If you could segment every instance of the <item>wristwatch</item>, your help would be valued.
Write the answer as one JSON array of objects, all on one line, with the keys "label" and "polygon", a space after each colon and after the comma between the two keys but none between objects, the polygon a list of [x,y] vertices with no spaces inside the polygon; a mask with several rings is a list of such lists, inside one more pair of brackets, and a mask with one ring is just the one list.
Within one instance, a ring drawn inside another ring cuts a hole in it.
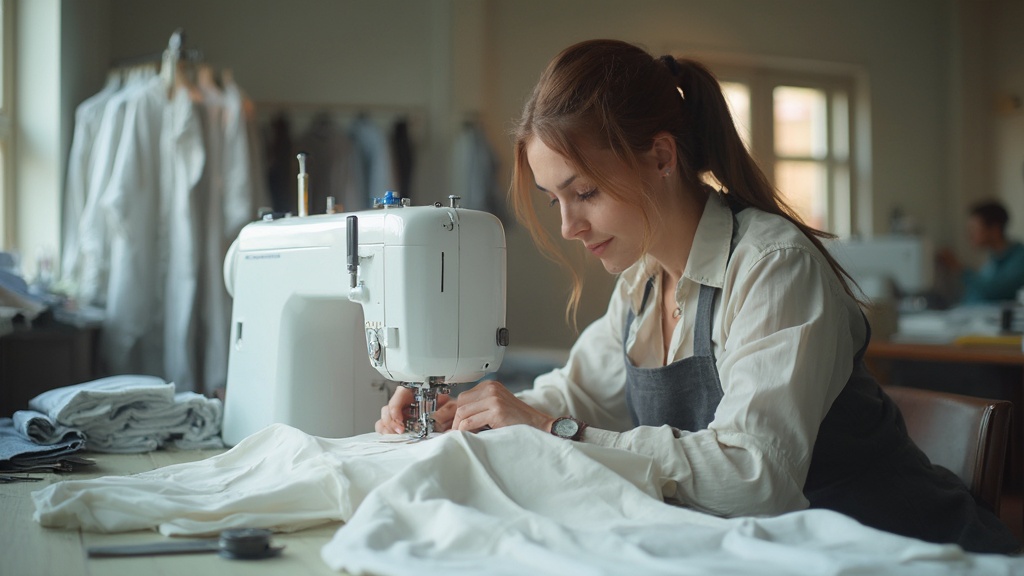
[{"label": "wristwatch", "polygon": [[552,424],[550,432],[555,436],[566,439],[576,441],[580,440],[587,424],[575,418],[567,416],[557,418]]}]

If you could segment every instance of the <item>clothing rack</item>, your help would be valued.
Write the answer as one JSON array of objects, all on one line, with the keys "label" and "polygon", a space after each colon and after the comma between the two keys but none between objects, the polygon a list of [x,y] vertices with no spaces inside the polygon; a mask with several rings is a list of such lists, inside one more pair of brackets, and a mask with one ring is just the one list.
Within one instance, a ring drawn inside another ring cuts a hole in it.
[{"label": "clothing rack", "polygon": [[194,48],[185,48],[185,42],[186,34],[183,28],[177,28],[169,38],[167,48],[159,52],[119,59],[113,62],[111,66],[111,72],[122,72],[149,66],[159,66],[159,72],[164,75],[166,84],[171,87],[174,83],[181,63],[192,64],[203,61],[203,54],[201,50]]},{"label": "clothing rack", "polygon": [[389,126],[399,119],[404,119],[408,122],[411,140],[417,143],[425,142],[427,137],[426,128],[426,113],[420,108],[412,106],[372,104],[279,101],[258,100],[254,102],[257,112],[257,123],[262,126],[279,114],[286,114],[292,122],[294,131],[300,132],[312,118],[325,113],[340,124],[359,117],[368,117],[382,126]]}]

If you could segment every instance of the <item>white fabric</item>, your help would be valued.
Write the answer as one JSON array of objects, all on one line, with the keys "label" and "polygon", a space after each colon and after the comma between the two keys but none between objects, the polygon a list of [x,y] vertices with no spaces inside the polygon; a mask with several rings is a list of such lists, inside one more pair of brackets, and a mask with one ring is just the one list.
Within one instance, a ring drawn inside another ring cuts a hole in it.
[{"label": "white fabric", "polygon": [[195,391],[198,368],[197,347],[197,304],[203,234],[208,224],[204,215],[210,180],[203,177],[207,159],[201,110],[192,99],[190,91],[182,85],[174,90],[171,100],[163,106],[163,124],[160,134],[160,189],[154,192],[160,200],[159,237],[152,256],[157,262],[155,271],[161,279],[163,298],[157,299],[157,305],[163,304],[163,322],[164,330],[161,374],[169,381],[174,382],[178,391]]},{"label": "white fabric", "polygon": [[110,179],[99,201],[106,216],[110,239],[110,264],[106,303],[106,314],[101,340],[101,355],[109,372],[117,374],[137,372],[161,375],[163,368],[164,316],[161,312],[165,295],[161,272],[168,256],[157,248],[166,242],[166,233],[161,220],[161,154],[160,137],[167,99],[167,89],[159,76],[148,79],[142,89],[127,101],[123,126]]},{"label": "white fabric", "polygon": [[199,390],[211,394],[226,382],[231,302],[223,283],[222,264],[228,247],[243,225],[255,219],[258,206],[269,204],[258,153],[258,136],[243,94],[233,81],[226,79],[223,96],[209,89],[201,94],[204,106],[196,106],[201,93],[178,88],[170,92],[163,80],[152,73],[131,76],[120,90],[106,89],[81,105],[76,120],[76,145],[69,167],[66,225],[70,227],[62,279],[81,303],[105,308],[100,354],[105,373],[154,373],[176,383],[179,391]]},{"label": "white fabric", "polygon": [[[102,90],[79,104],[75,112],[75,124],[71,147],[69,152],[63,200],[62,241],[62,256],[61,275],[70,280],[72,271],[77,270],[77,260],[79,256],[79,234],[80,222],[88,197],[89,183],[91,176],[91,158],[103,118],[103,112],[107,103],[120,87],[120,77],[112,74]],[[76,288],[78,282],[72,281]]]},{"label": "white fabric", "polygon": [[110,96],[103,109],[99,127],[88,163],[89,177],[85,204],[78,225],[78,256],[70,258],[69,268],[61,272],[75,285],[77,297],[81,303],[102,306],[106,303],[110,261],[108,219],[102,200],[113,172],[129,102],[152,80],[153,74],[145,75],[141,73],[129,76],[121,90]]},{"label": "white fabric", "polygon": [[256,219],[258,208],[270,204],[264,184],[264,178],[258,157],[255,153],[259,146],[253,143],[254,136],[258,142],[258,135],[249,133],[252,123],[246,116],[245,97],[241,89],[232,81],[225,81],[223,95],[223,147],[224,193],[223,202],[224,224],[224,240],[229,243],[235,238],[242,227]]},{"label": "white fabric", "polygon": [[36,521],[45,526],[113,532],[155,528],[168,535],[207,535],[232,527],[266,527],[285,532],[336,520],[348,521],[322,550],[322,558],[332,568],[354,574],[400,575],[553,574],[685,574],[732,573],[828,575],[852,573],[934,575],[970,574],[1017,575],[1024,566],[1020,559],[966,554],[956,546],[930,544],[870,529],[834,512],[817,509],[768,519],[722,519],[662,503],[655,468],[650,459],[625,451],[566,441],[521,425],[478,434],[448,433],[420,443],[398,443],[399,438],[370,434],[348,439],[319,439],[282,425],[274,425],[254,434],[229,451],[202,461],[175,465],[131,476],[60,482],[33,493]]},{"label": "white fabric", "polygon": [[[202,374],[196,374],[205,394],[212,396],[218,388],[226,387],[230,317],[230,298],[224,284],[222,268],[228,245],[241,229],[229,224],[228,212],[233,209],[251,211],[250,220],[254,219],[254,211],[251,206],[251,198],[228,199],[226,195],[228,174],[247,170],[249,164],[248,157],[230,160],[238,164],[233,170],[226,165],[228,137],[233,137],[235,118],[229,118],[228,113],[238,113],[227,105],[228,96],[214,85],[202,85],[203,107],[206,113],[205,133],[207,168],[207,191],[204,203],[198,207],[198,225],[202,251],[200,259],[201,271],[197,295],[198,321],[196,338],[203,356],[198,361],[202,368]],[[244,189],[247,193],[252,189],[245,180]]]},{"label": "white fabric", "polygon": [[640,262],[622,274],[605,315],[584,331],[572,349],[567,366],[537,378],[533,389],[519,393],[526,402],[552,415],[571,414],[591,424],[583,440],[647,454],[661,465],[663,480],[676,483],[675,498],[688,505],[721,515],[777,514],[807,507],[802,491],[819,425],[852,373],[854,356],[866,340],[866,330],[858,304],[846,294],[822,255],[796,227],[784,219],[750,208],[737,214],[738,238],[734,253],[728,258],[734,217],[722,197],[712,193],[700,221],[684,274],[677,286],[675,299],[682,312],[669,349],[670,362],[693,355],[693,330],[700,283],[721,288],[715,301],[712,331],[713,348],[724,394],[709,428],[693,433],[667,427],[632,427],[626,403],[623,340],[627,310],[639,310],[646,280],[654,273],[656,279],[646,307],[629,329],[627,352],[635,365],[648,368],[662,366],[662,349],[660,275]]},{"label": "white fabric", "polygon": [[223,445],[219,436],[223,409],[220,400],[208,398],[192,392],[175,393],[175,385],[157,377],[141,375],[119,375],[47,391],[30,400],[29,407],[47,417],[54,427],[71,427],[85,434],[88,449],[103,452],[129,453],[151,451],[172,442],[182,448],[219,447]]}]

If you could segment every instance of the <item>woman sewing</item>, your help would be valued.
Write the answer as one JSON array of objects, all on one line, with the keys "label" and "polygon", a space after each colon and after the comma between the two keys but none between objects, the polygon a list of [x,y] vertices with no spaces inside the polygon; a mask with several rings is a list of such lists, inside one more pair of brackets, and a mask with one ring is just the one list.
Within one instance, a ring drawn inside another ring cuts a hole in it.
[{"label": "woman sewing", "polygon": [[[573,440],[620,448],[648,455],[657,463],[672,500],[720,516],[774,515],[810,507],[833,509],[877,528],[930,541],[958,543],[970,551],[1011,552],[1020,546],[995,516],[977,505],[953,473],[932,467],[906,435],[899,412],[864,367],[862,359],[871,333],[845,272],[822,247],[823,232],[809,228],[794,215],[743,147],[716,79],[699,63],[666,56],[657,59],[638,47],[618,41],[596,40],[570,46],[549,63],[526,106],[515,132],[515,162],[511,198],[517,214],[541,248],[562,259],[539,224],[535,210],[559,210],[563,238],[581,242],[618,279],[605,315],[581,332],[565,367],[537,378],[532,389],[514,396],[497,382],[483,382],[442,407],[435,416],[439,427],[465,431],[524,424]],[[377,432],[400,433],[410,393],[402,388],[383,409]],[[569,305],[573,314],[582,289],[577,277]]]}]

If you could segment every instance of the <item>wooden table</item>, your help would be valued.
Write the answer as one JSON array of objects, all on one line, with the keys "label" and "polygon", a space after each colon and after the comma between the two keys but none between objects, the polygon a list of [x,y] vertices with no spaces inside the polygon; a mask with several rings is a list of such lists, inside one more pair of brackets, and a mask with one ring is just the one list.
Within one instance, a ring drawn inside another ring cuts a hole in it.
[{"label": "wooden table", "polygon": [[948,362],[1004,365],[1020,367],[1024,376],[1024,354],[1020,347],[914,343],[883,340],[872,340],[866,353],[866,359],[869,363],[887,360],[911,360],[935,362]]},{"label": "wooden table", "polygon": [[97,465],[78,472],[62,474],[30,474],[41,477],[43,481],[0,484],[0,573],[21,576],[103,576],[214,575],[218,576],[275,574],[336,575],[320,558],[320,550],[333,536],[341,524],[334,523],[290,534],[274,534],[274,545],[285,545],[281,557],[255,561],[225,560],[214,554],[91,559],[86,556],[86,547],[147,543],[169,540],[157,532],[143,531],[118,534],[103,534],[44,528],[31,519],[35,508],[30,493],[62,480],[137,473],[176,463],[194,461],[215,455],[221,451],[189,451],[165,450],[150,453],[130,455],[83,454],[97,461]]},{"label": "wooden table", "polygon": [[865,360],[870,370],[882,385],[898,384],[988,398],[1010,400],[1014,406],[1008,462],[1008,477],[1011,490],[1020,491],[1024,483],[1024,353],[1019,346],[996,346],[918,343],[873,340],[866,351]]}]

